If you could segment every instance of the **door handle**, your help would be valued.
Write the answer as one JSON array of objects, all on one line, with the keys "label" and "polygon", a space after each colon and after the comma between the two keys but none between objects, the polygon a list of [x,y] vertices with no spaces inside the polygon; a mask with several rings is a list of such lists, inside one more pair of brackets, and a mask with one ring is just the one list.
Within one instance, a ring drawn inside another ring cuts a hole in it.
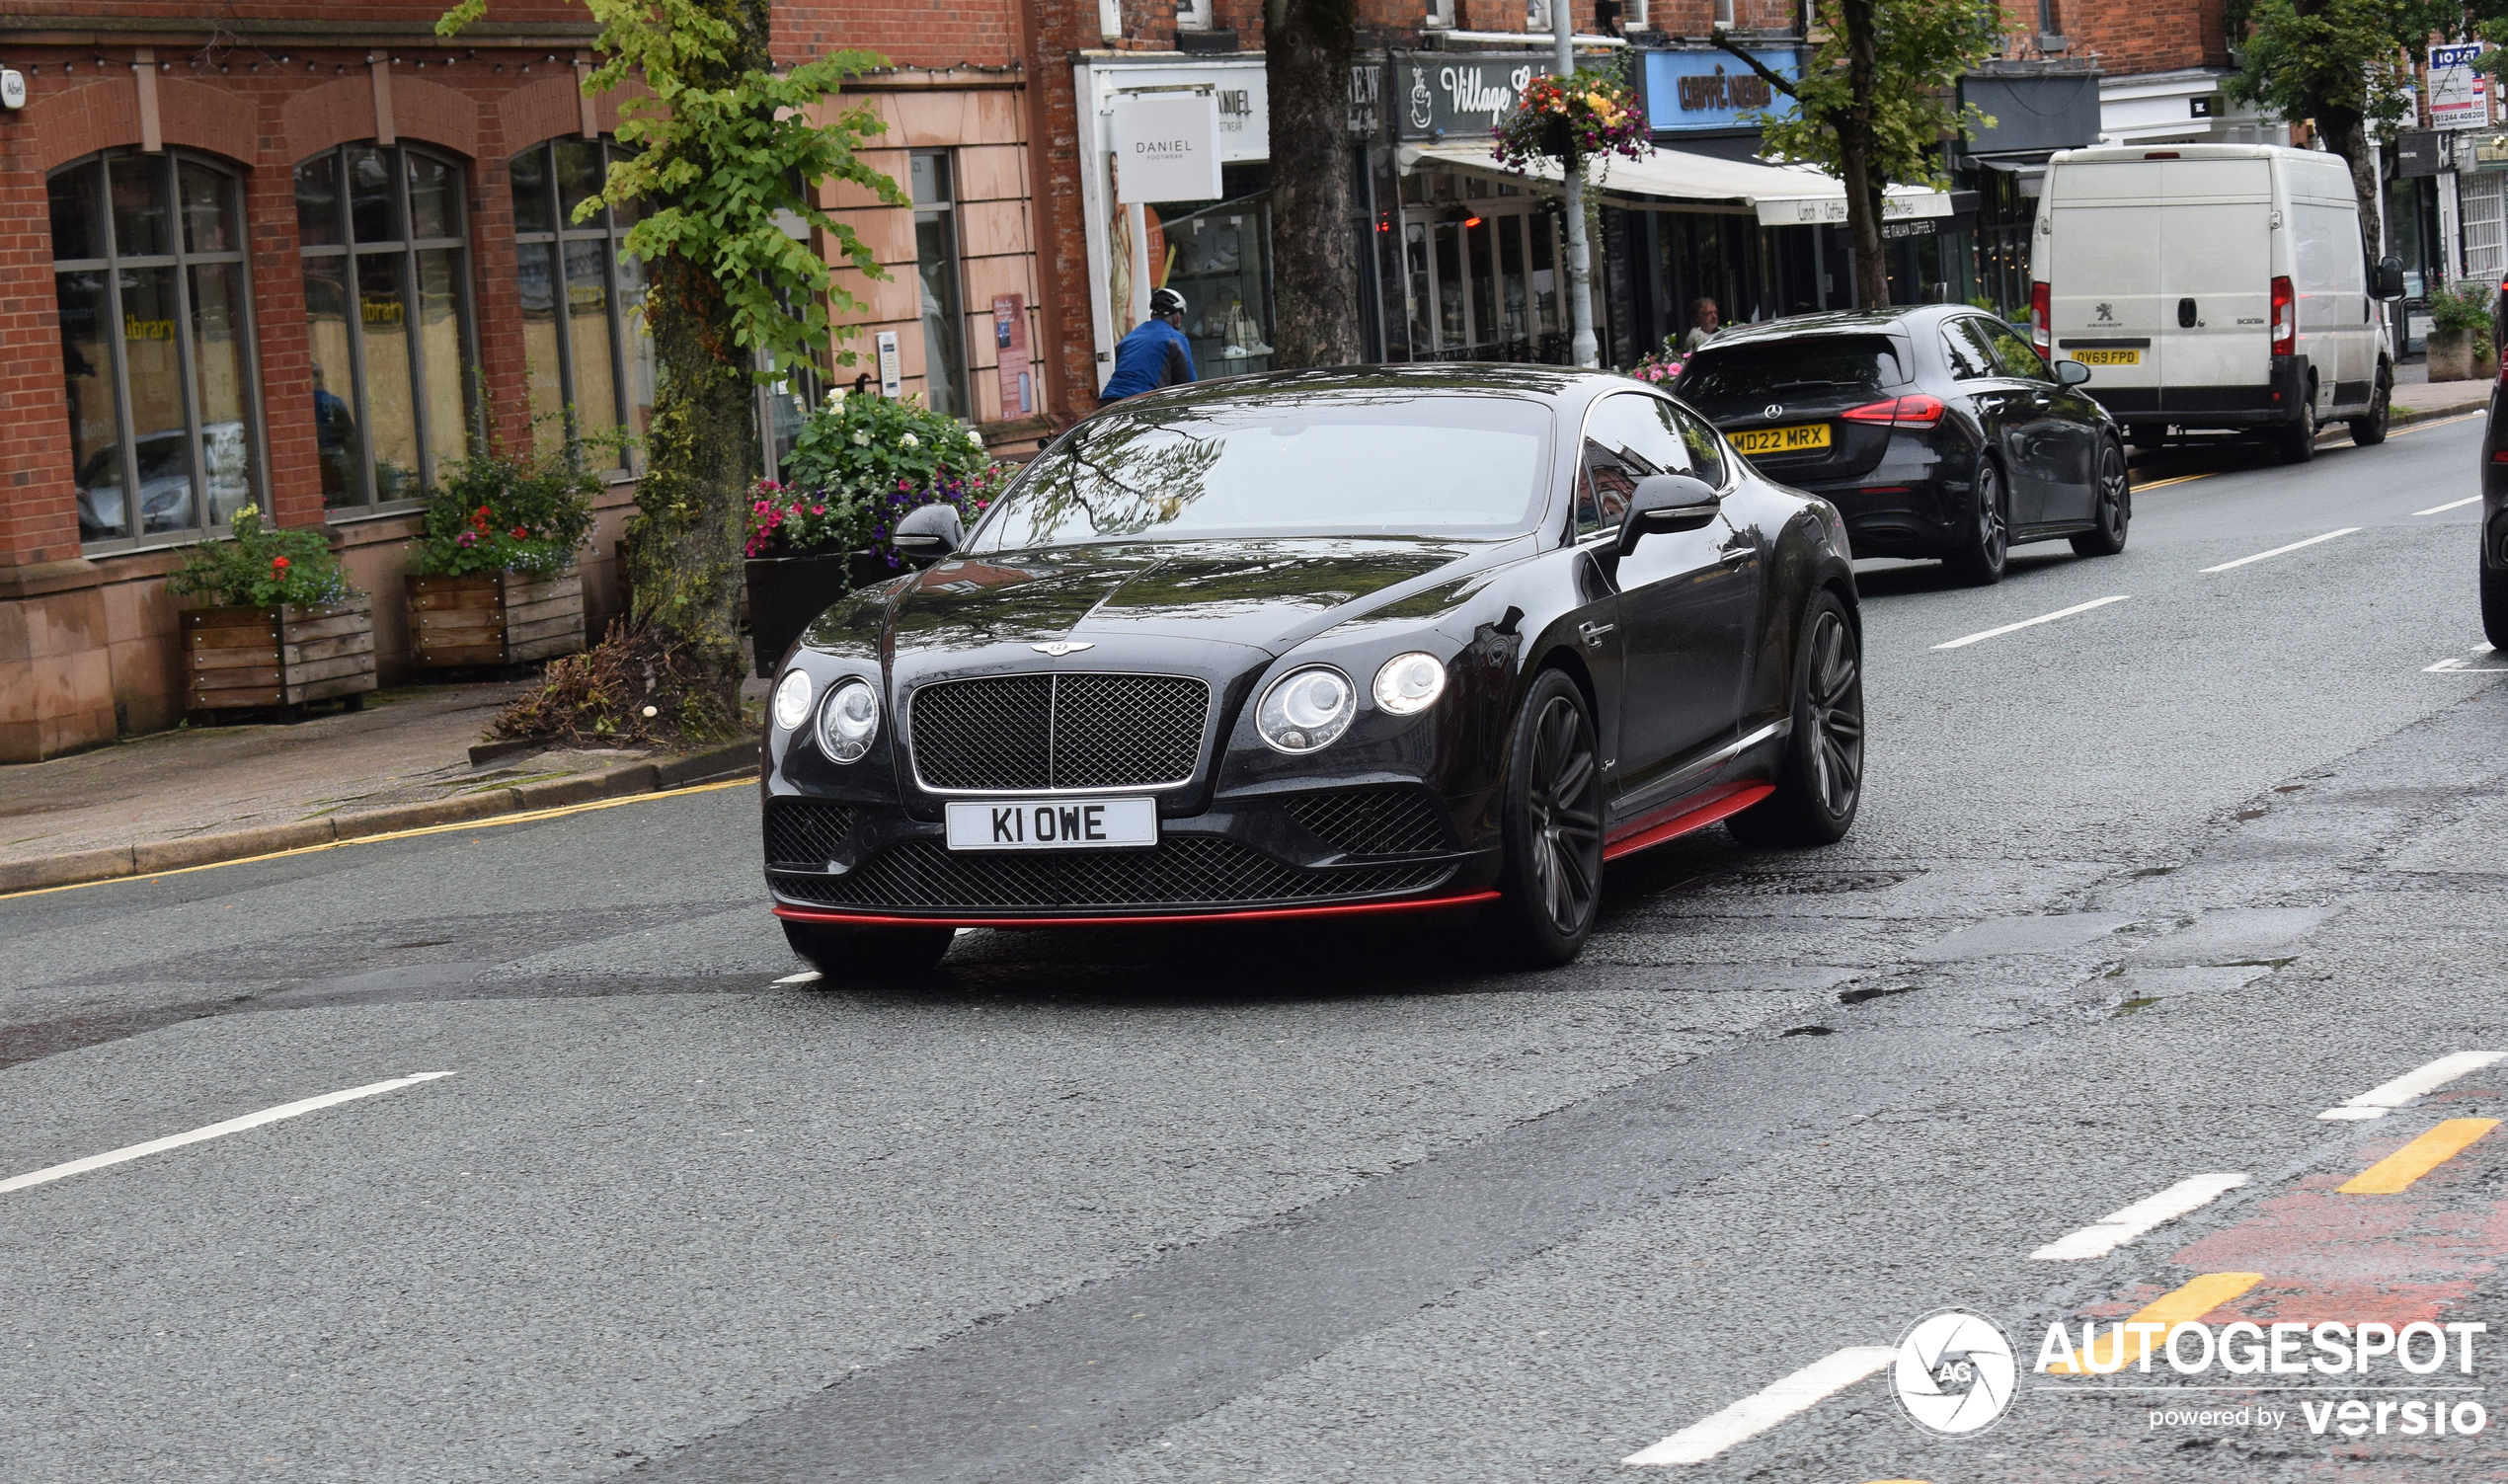
[{"label": "door handle", "polygon": [[1607,635],[1615,630],[1616,624],[1589,621],[1579,625],[1579,633],[1588,647],[1600,648]]},{"label": "door handle", "polygon": [[1719,555],[1719,561],[1726,566],[1740,565],[1756,559],[1759,550],[1751,544],[1723,549]]},{"label": "door handle", "polygon": [[2031,406],[2036,409],[2045,410],[2052,406],[2052,395],[2042,391],[2033,394],[2030,400]]},{"label": "door handle", "polygon": [[2198,314],[2195,298],[2185,297],[2179,300],[2177,308],[2177,318],[2180,328],[2195,328],[2197,324]]}]

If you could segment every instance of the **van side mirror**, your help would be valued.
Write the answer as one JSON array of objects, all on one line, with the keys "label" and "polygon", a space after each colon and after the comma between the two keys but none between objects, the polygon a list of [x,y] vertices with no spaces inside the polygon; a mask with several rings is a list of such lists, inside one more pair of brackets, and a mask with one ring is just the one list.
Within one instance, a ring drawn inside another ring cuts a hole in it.
[{"label": "van side mirror", "polygon": [[2087,383],[2092,377],[2092,367],[2080,361],[2068,359],[2057,363],[2056,378],[2060,386],[2070,388]]},{"label": "van side mirror", "polygon": [[923,565],[929,565],[955,553],[966,538],[957,508],[949,505],[936,503],[917,508],[901,518],[897,525],[894,542],[900,555]]},{"label": "van side mirror", "polygon": [[2405,295],[2404,267],[2399,257],[2388,256],[2381,261],[2378,268],[2377,298],[2390,301],[2401,298]]},{"label": "van side mirror", "polygon": [[1720,510],[1721,497],[1713,487],[1689,474],[1669,473],[1647,476],[1636,484],[1618,532],[1615,555],[1626,555],[1643,535],[1696,530],[1712,521]]}]

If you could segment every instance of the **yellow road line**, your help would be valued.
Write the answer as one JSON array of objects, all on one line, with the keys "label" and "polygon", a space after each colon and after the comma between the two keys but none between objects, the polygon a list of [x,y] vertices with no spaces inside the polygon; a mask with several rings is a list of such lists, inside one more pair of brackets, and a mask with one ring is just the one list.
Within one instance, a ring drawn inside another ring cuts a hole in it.
[{"label": "yellow road line", "polygon": [[2450,1159],[2499,1126],[2497,1119],[2453,1119],[2441,1123],[2336,1189],[2341,1194],[2399,1194],[2438,1165]]},{"label": "yellow road line", "polygon": [[2440,419],[2423,422],[2417,422],[2390,430],[2389,437],[2395,436],[2428,429],[2449,426],[2488,416],[2486,411],[2462,414]]},{"label": "yellow road line", "polygon": [[2214,476],[2218,471],[2207,471],[2202,473],[2176,476],[2148,483],[2130,486],[2132,493],[2140,493],[2198,480]]},{"label": "yellow road line", "polygon": [[153,881],[165,877],[367,844],[465,830],[473,830],[560,818],[582,813],[752,785],[755,779],[743,777],[672,789],[411,828],[361,836],[192,866],[0,895],[1,900],[140,881]]},{"label": "yellow road line", "polygon": [[[2167,1326],[2197,1320],[2204,1314],[2244,1294],[2263,1281],[2263,1274],[2230,1272],[2203,1274],[2141,1308],[2121,1324],[2150,1323]],[[2116,1338],[2111,1343],[2124,1348],[2122,1364],[2139,1364],[2142,1352],[2133,1332],[2121,1327],[2111,1332]],[[2077,1363],[2058,1363],[2047,1367],[2047,1374],[2089,1374],[2089,1367]],[[2165,1335],[2165,1328],[2156,1334],[2145,1333],[2155,1344]],[[2107,1352],[2100,1351],[2102,1362]]]}]

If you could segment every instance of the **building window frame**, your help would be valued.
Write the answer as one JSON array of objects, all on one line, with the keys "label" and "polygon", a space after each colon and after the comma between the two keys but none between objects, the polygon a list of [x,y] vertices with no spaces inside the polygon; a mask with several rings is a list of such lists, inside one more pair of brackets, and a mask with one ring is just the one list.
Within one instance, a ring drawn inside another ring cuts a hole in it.
[{"label": "building window frame", "polygon": [[[171,269],[176,295],[171,335],[177,349],[194,518],[186,526],[147,532],[129,378],[128,332],[112,336],[110,375],[122,490],[122,534],[88,538],[82,529],[81,553],[97,555],[212,540],[231,524],[232,507],[222,512],[212,503],[203,417],[194,268],[234,266],[239,292],[239,419],[247,463],[243,504],[268,505],[269,474],[254,284],[250,258],[246,171],[213,157],[175,148],[152,154],[124,147],[99,151],[45,172],[48,215],[51,184],[81,170],[95,172],[101,187],[91,230],[102,231],[103,256],[53,259],[55,284],[64,273],[102,274],[110,326],[127,327],[122,294],[129,270]],[[122,254],[113,194],[113,164],[123,159],[151,162],[163,172],[165,227],[170,253]],[[191,251],[181,191],[186,166],[226,184],[226,221],[237,245],[232,250]],[[57,333],[69,333],[65,315]]]},{"label": "building window frame", "polygon": [[[343,290],[357,312],[345,314],[358,452],[355,488],[334,503],[325,490],[327,513],[333,522],[405,512],[418,508],[440,476],[424,324],[407,333],[411,418],[417,464],[411,491],[386,498],[374,448],[375,426],[368,373],[365,298],[357,271],[361,260],[398,258],[404,322],[423,293],[420,254],[450,252],[461,446],[465,454],[480,443],[483,430],[470,235],[469,170],[458,156],[418,145],[364,140],[340,143],[294,163],[299,189],[299,264],[340,262]],[[350,174],[353,153],[371,150],[389,157],[397,238],[360,239],[353,224],[356,213]],[[415,232],[409,162],[415,156],[449,171],[443,203],[452,216],[453,233],[421,237]],[[332,161],[339,241],[307,245],[302,240],[304,171],[325,158]]]},{"label": "building window frame", "polygon": [[[607,247],[600,255],[608,336],[608,373],[615,419],[606,425],[631,434],[616,445],[617,459],[606,472],[615,481],[642,473],[639,441],[646,430],[636,427],[638,373],[649,388],[656,374],[650,336],[629,297],[640,306],[651,285],[637,281],[624,246],[635,216],[606,206],[590,221],[578,223],[566,211],[558,159],[559,148],[580,143],[597,143],[600,181],[605,184],[609,169],[625,153],[611,135],[592,140],[569,134],[536,142],[508,159],[509,193],[515,207],[513,240],[518,263],[529,250],[551,255],[551,291],[564,292],[568,277],[564,245],[599,242]],[[560,318],[556,339],[563,432],[570,441],[586,434],[579,390],[585,379],[567,318]],[[541,202],[550,229],[524,229],[520,182],[515,166],[532,157],[539,159]]]},{"label": "building window frame", "polygon": [[[971,424],[976,422],[975,378],[968,338],[963,241],[958,224],[955,151],[946,148],[909,151],[909,177],[917,244],[917,298],[931,286],[933,268],[924,251],[926,227],[937,241],[939,276],[949,291],[946,299],[917,310],[924,343],[925,405]],[[933,389],[945,386],[952,405],[945,407]],[[939,375],[945,351],[949,377],[945,380]]]}]

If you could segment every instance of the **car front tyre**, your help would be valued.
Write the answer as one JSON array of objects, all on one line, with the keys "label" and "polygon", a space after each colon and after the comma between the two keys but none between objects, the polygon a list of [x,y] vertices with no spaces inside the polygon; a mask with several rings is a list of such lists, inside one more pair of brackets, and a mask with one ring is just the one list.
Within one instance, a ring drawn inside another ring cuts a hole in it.
[{"label": "car front tyre", "polygon": [[1502,898],[1490,921],[1502,953],[1528,967],[1559,967],[1575,958],[1590,935],[1599,911],[1604,846],[1601,769],[1590,709],[1580,688],[1565,672],[1550,668],[1536,678],[1516,718],[1502,818],[1503,860],[1499,883]]},{"label": "car front tyre", "polygon": [[2085,557],[2113,556],[2121,553],[2126,546],[2131,514],[2131,488],[2124,453],[2114,442],[2105,442],[2098,456],[2094,476],[2094,529],[2072,537],[2071,544],[2077,554]]},{"label": "car front tyre", "polygon": [[1973,487],[1973,502],[1960,542],[1945,557],[1946,565],[1959,580],[1978,586],[1999,584],[2004,575],[2008,548],[2008,497],[2000,469],[1991,458],[1981,462]]},{"label": "car front tyre", "polygon": [[792,951],[829,979],[868,979],[902,976],[934,969],[946,953],[955,935],[949,927],[844,927],[798,923],[787,920],[782,925]]},{"label": "car front tyre", "polygon": [[2497,652],[2508,655],[2508,570],[2495,568],[2484,562],[2481,567],[2479,585],[2481,614],[2486,638]]},{"label": "car front tyre", "polygon": [[1790,712],[1792,724],[1771,795],[1726,821],[1737,840],[1754,847],[1826,845],[1842,839],[1851,827],[1859,807],[1864,755],[1864,725],[1859,637],[1841,597],[1825,587],[1808,604],[1798,640]]}]

